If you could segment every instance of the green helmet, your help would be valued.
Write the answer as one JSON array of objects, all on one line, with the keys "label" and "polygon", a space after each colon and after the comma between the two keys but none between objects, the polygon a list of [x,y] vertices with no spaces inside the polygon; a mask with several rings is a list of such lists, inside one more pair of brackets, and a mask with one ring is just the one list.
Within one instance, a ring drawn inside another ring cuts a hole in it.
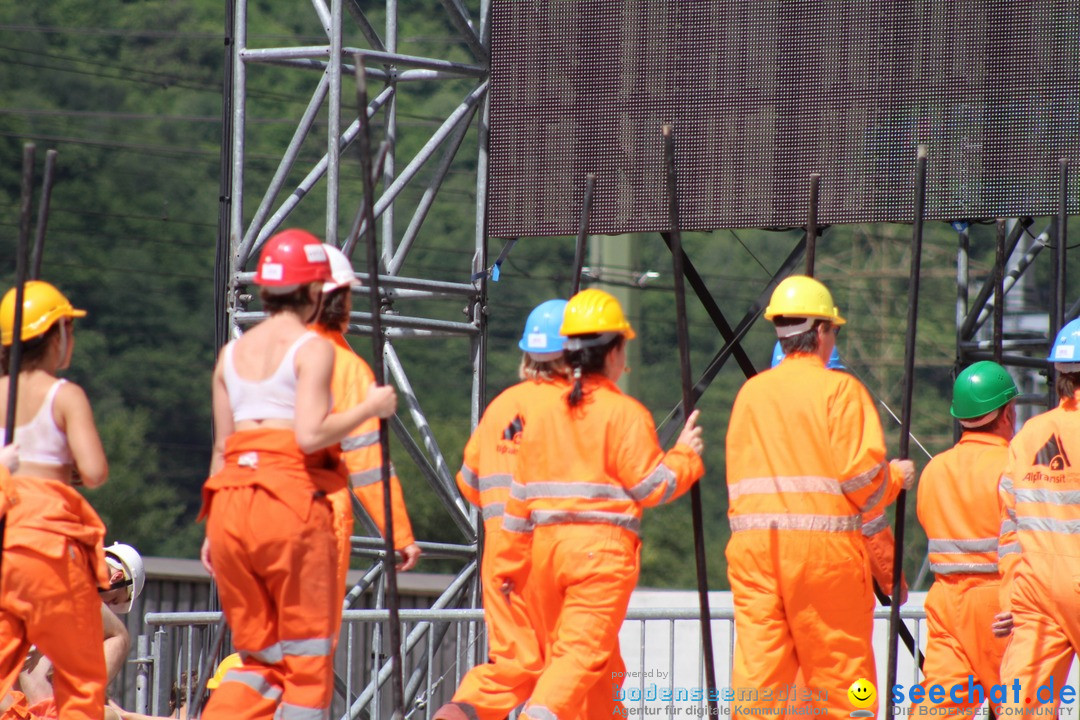
[{"label": "green helmet", "polygon": [[1004,367],[992,361],[981,361],[975,363],[962,371],[955,380],[950,414],[957,419],[971,419],[985,415],[1005,405],[1019,394],[1014,381]]}]

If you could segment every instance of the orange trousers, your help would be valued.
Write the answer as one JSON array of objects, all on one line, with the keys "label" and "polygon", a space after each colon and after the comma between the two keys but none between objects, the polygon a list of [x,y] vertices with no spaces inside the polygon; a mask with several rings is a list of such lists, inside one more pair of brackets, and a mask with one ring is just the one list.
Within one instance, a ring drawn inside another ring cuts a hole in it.
[{"label": "orange trousers", "polygon": [[480,720],[501,720],[527,699],[543,666],[543,650],[526,608],[529,601],[521,593],[503,594],[500,581],[493,575],[494,557],[498,551],[502,521],[500,516],[484,522],[484,546],[480,568],[482,601],[487,632],[489,661],[472,668],[463,679],[453,697],[453,701],[472,705]]},{"label": "orange trousers", "polygon": [[[101,603],[88,551],[83,544],[67,538],[66,548],[59,558],[49,557],[27,547],[6,547],[3,552],[0,598],[0,693],[11,691],[32,643],[53,662],[55,701],[63,720],[101,720],[104,714],[106,674]],[[18,533],[18,528],[8,527],[7,534]]]},{"label": "orange trousers", "polygon": [[[1025,552],[1017,569],[1010,596],[1014,628],[1003,657],[1000,676],[1003,683],[1009,686],[1002,714],[1018,715],[1022,709],[1038,708],[1043,713],[1052,705],[1056,714],[1059,695],[1068,678],[1074,655],[1080,652],[1080,558]],[[1019,679],[1020,691],[1014,694],[1012,684]]]},{"label": "orange trousers", "polygon": [[559,718],[609,718],[622,711],[622,703],[615,699],[613,673],[625,671],[617,639],[640,571],[640,540],[635,534],[613,525],[599,524],[569,524],[537,527],[534,532],[531,569],[528,584],[536,594],[530,608],[535,626],[545,648],[545,664],[521,716],[535,720],[545,720],[552,716]]},{"label": "orange trousers", "polygon": [[350,489],[347,485],[326,495],[327,499],[332,507],[334,532],[337,556],[337,573],[335,581],[335,625],[332,635],[335,647],[338,639],[342,619],[341,615],[346,589],[346,583],[351,557],[351,537],[354,524],[354,517]]},{"label": "orange trousers", "polygon": [[876,677],[871,643],[874,600],[868,559],[861,537],[853,535],[782,530],[733,532],[727,547],[728,575],[734,601],[736,644],[733,666],[731,715],[761,712],[760,707],[778,712],[793,704],[787,697],[800,669],[814,706],[828,708],[830,717],[848,717],[853,709],[846,692],[851,684],[862,676],[873,682]]},{"label": "orange trousers", "polygon": [[[490,573],[481,573],[485,582],[483,595],[491,661],[469,670],[452,701],[471,705],[479,720],[503,720],[511,710],[528,701],[523,719],[530,709],[546,708],[562,720],[607,720],[624,707],[614,696],[626,670],[618,647],[618,634],[638,573],[638,538],[623,530],[607,525],[566,525],[536,528],[532,569],[523,592],[505,596]],[[490,568],[489,551],[496,552],[497,544],[488,534],[484,562]],[[608,618],[607,623],[597,623],[599,613]]]},{"label": "orange trousers", "polygon": [[340,591],[335,591],[339,548],[334,536],[332,508],[326,499],[315,499],[305,522],[295,510],[263,487],[255,485],[244,487],[225,487],[214,492],[206,530],[221,603],[232,631],[233,642],[243,657],[243,667],[229,671],[210,699],[202,717],[212,720],[221,719],[328,716],[333,690],[332,650],[334,634],[340,623]]},{"label": "orange trousers", "polygon": [[[991,688],[999,683],[1001,662],[1008,639],[994,637],[991,628],[995,615],[1000,612],[1000,578],[996,575],[982,574],[938,575],[929,591],[925,603],[928,637],[923,670],[925,679],[922,684],[925,689],[940,684],[947,693],[946,701],[939,703],[923,702],[938,709],[936,713],[971,715],[985,702]],[[982,693],[975,692],[968,698],[969,676],[973,677],[972,686],[981,686]],[[957,703],[949,694],[956,685],[963,689],[951,693],[963,701]],[[1000,708],[994,703],[996,713],[1000,714]]]}]

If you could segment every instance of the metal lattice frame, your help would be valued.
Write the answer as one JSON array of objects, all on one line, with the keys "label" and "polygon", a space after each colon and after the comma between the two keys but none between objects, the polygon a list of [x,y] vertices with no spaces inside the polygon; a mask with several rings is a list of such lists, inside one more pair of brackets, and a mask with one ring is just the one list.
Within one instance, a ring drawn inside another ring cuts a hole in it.
[{"label": "metal lattice frame", "polygon": [[[464,567],[434,607],[478,606],[476,575],[479,528],[478,514],[460,500],[450,468],[432,432],[424,410],[394,346],[395,339],[457,337],[470,343],[472,372],[470,399],[472,424],[476,424],[484,404],[486,267],[485,204],[486,194],[489,31],[490,0],[481,0],[471,12],[462,0],[440,0],[447,19],[473,60],[469,63],[407,53],[399,44],[397,0],[385,0],[386,29],[379,35],[357,0],[311,0],[311,8],[326,35],[326,44],[272,48],[256,47],[248,43],[249,0],[234,0],[228,11],[232,44],[224,101],[225,149],[222,164],[222,199],[217,278],[220,295],[218,345],[264,316],[247,309],[252,272],[246,271],[269,236],[289,223],[289,218],[315,188],[325,191],[325,241],[340,246],[349,255],[364,236],[361,208],[343,207],[340,199],[343,164],[357,162],[346,154],[361,131],[354,93],[342,90],[355,83],[355,58],[362,58],[372,97],[366,108],[368,121],[381,116],[380,135],[372,137],[372,145],[380,147],[381,184],[373,201],[381,248],[383,309],[401,298],[467,305],[465,322],[381,313],[386,339],[384,361],[402,399],[400,415],[390,425],[399,443],[394,453],[400,463],[403,451],[417,465],[462,535],[462,544],[419,543],[427,556],[464,559]],[[245,207],[244,197],[254,190],[246,183],[247,79],[256,66],[267,64],[322,74],[271,179],[254,210]],[[469,132],[476,132],[476,206],[472,261],[458,273],[467,282],[445,282],[403,274],[405,259],[423,240],[423,224]],[[398,97],[414,82],[460,81],[465,78],[476,82],[427,139],[420,151],[399,169],[394,151],[398,130]],[[346,598],[349,604],[380,580],[382,545],[365,538],[353,538],[353,554],[377,559],[371,569]],[[347,717],[378,716],[379,688],[391,673],[388,659],[352,704]],[[315,163],[302,167],[300,147],[315,135],[317,118],[326,113],[325,154]],[[411,663],[407,653],[404,664],[407,704],[414,701],[425,665],[423,656]],[[421,652],[420,636],[427,632],[435,645],[442,637],[438,627],[429,625],[404,639],[405,653]],[[353,311],[350,331],[371,335],[371,312]],[[401,190],[424,183],[416,205],[405,206]],[[399,237],[395,230],[395,213],[412,213],[406,230]],[[364,47],[346,47],[344,37],[358,34],[367,42]],[[342,237],[338,230],[343,218],[353,218],[349,235]],[[402,421],[406,414],[416,430],[417,441]],[[376,658],[386,652],[375,633]],[[375,595],[380,608],[384,598],[380,585]],[[361,516],[371,534],[376,535],[373,523]],[[469,644],[475,654],[477,638],[471,636]],[[299,183],[288,181],[298,173],[304,175]]]}]

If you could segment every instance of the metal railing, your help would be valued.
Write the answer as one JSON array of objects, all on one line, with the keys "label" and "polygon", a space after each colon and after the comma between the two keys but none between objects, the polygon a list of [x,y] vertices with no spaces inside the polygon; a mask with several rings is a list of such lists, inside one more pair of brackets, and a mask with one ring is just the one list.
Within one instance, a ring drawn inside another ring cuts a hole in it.
[{"label": "metal railing", "polygon": [[[611,678],[613,693],[619,692],[627,707],[638,707],[640,716],[661,702],[667,709],[675,702],[681,716],[700,716],[706,710],[704,673],[698,609],[690,607],[631,608],[620,632],[621,652],[627,667],[624,678]],[[449,700],[466,671],[485,657],[486,639],[482,611],[478,609],[400,609],[407,718],[429,720],[436,707]],[[215,629],[222,615],[217,612],[147,613],[145,623],[155,631],[137,638],[136,710],[145,714],[177,716],[177,710],[170,710],[169,698],[172,688],[187,706],[199,683],[185,681],[197,674],[205,653],[213,646]],[[383,643],[388,613],[386,609],[346,610],[335,659],[335,697],[331,716],[345,720],[389,716],[388,679],[391,667]],[[714,593],[722,598],[711,611],[719,690],[732,687],[731,668],[735,645],[733,608],[722,600],[729,593]],[[884,675],[888,608],[875,610],[875,645],[879,675]],[[925,614],[920,604],[901,609],[901,617],[913,633],[918,648],[923,645]],[[898,683],[920,681],[916,664],[902,647]],[[204,664],[212,669],[219,657]]]}]

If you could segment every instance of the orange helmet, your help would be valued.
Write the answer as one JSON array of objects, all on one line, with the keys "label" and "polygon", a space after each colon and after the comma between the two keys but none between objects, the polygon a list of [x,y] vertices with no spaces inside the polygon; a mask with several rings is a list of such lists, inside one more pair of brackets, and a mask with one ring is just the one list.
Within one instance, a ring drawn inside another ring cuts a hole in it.
[{"label": "orange helmet", "polygon": [[274,288],[279,292],[287,292],[301,285],[313,282],[324,282],[333,279],[327,253],[320,240],[310,233],[299,229],[288,229],[273,235],[264,246],[259,259],[255,280],[255,284],[263,287]]}]

